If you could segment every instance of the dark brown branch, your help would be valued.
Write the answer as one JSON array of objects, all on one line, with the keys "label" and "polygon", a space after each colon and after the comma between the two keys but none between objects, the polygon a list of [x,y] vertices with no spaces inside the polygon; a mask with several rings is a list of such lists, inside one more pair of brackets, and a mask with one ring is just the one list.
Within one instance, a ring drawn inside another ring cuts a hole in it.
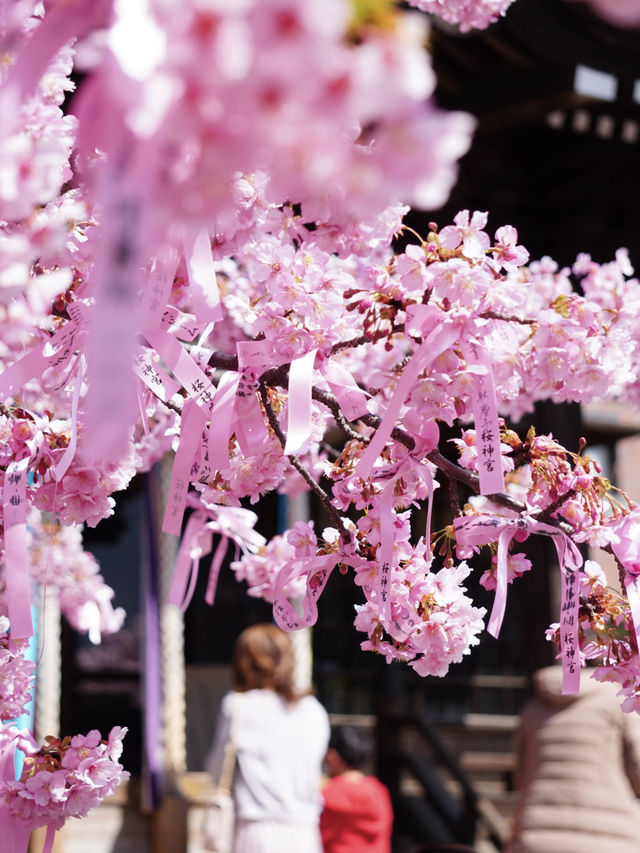
[{"label": "dark brown branch", "polygon": [[[314,480],[295,455],[287,453],[287,458],[290,463],[299,473],[313,492],[319,497],[326,511],[333,521],[340,534],[340,538],[345,545],[351,544],[352,538],[325,490]],[[267,417],[270,426],[284,450],[286,443],[286,438],[281,428],[268,396],[268,389],[266,384],[260,379],[259,384],[261,398]]]},{"label": "dark brown branch", "polygon": [[620,587],[620,589],[624,591],[626,587],[626,570],[615,554],[610,544],[607,544],[599,547],[614,559],[616,565]]},{"label": "dark brown branch", "polygon": [[224,354],[225,353],[213,352],[208,361],[208,365],[215,368],[226,370],[237,371],[238,369],[238,361],[237,356]]},{"label": "dark brown branch", "polygon": [[337,399],[331,394],[314,386],[312,390],[312,398],[329,408],[332,413],[337,425],[350,440],[358,440],[368,445],[370,439],[358,433],[352,428],[342,412]]},{"label": "dark brown branch", "polygon": [[523,325],[535,325],[539,322],[535,320],[536,319],[519,317],[515,315],[503,315],[489,310],[477,315],[482,319],[491,319],[517,323]]},{"label": "dark brown branch", "polygon": [[[394,426],[390,436],[411,451],[415,449],[415,442],[412,436],[404,430]],[[380,423],[381,418],[375,415],[369,414],[359,418],[359,421],[372,428],[377,429]]]},{"label": "dark brown branch", "polygon": [[572,488],[568,490],[565,494],[558,496],[550,505],[546,507],[545,512],[546,515],[551,516],[555,512],[568,500],[578,495],[577,490]]},{"label": "dark brown branch", "polygon": [[455,518],[460,515],[460,510],[458,490],[457,481],[452,478],[448,478],[449,488],[449,494],[452,516]]},{"label": "dark brown branch", "polygon": [[[288,387],[289,363],[264,371],[259,380],[261,397],[271,428],[284,449],[286,440],[268,397],[267,386],[278,387]],[[480,494],[478,475],[458,465],[445,457],[437,448],[426,456],[448,479],[464,485],[475,494]],[[340,531],[343,541],[348,542],[352,539],[325,490],[311,477],[294,455],[288,455],[288,459],[318,497]],[[330,409],[340,429],[350,438],[367,443],[369,439],[355,432],[342,414],[338,400],[329,392],[313,385],[311,397]],[[527,506],[503,493],[498,493],[485,496],[495,503],[520,514],[527,513]],[[238,362],[236,357],[215,352],[209,359],[209,365],[218,369],[238,370]],[[537,516],[539,520],[557,527],[567,534],[572,532],[570,525],[550,516],[558,507],[555,503]],[[401,428],[394,426],[390,437],[411,451],[415,450],[415,441],[409,433]],[[374,429],[379,427],[381,419],[372,413],[359,417],[358,421]],[[527,323],[532,321],[508,317],[497,318]],[[361,343],[371,343],[370,335]]]},{"label": "dark brown branch", "polygon": [[344,341],[340,341],[332,346],[329,355],[333,355],[342,350],[376,342],[389,336],[390,333],[401,331],[397,328],[390,330],[380,330],[376,332],[366,333],[357,337]]},{"label": "dark brown branch", "polygon": [[182,406],[178,406],[177,403],[172,402],[170,399],[166,401],[161,401],[164,403],[165,407],[177,414],[182,415]]}]

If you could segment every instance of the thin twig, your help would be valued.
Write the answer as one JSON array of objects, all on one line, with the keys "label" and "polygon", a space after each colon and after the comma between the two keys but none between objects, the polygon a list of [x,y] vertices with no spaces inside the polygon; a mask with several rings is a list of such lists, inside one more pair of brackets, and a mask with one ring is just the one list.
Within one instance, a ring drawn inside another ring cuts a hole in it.
[{"label": "thin twig", "polygon": [[[366,333],[357,337],[344,341],[340,341],[332,346],[329,355],[333,355],[342,350],[349,348],[354,348],[361,345],[374,343],[389,336],[390,332],[387,328],[387,330],[380,330],[376,332]],[[402,330],[393,328],[391,333]]]},{"label": "thin twig", "polygon": [[531,318],[524,318],[513,315],[503,315],[490,310],[487,310],[478,315],[480,319],[490,319],[499,320],[507,322],[512,322],[524,325],[537,325],[538,321]]},{"label": "thin twig", "polygon": [[453,518],[457,518],[460,514],[460,508],[457,481],[452,478],[448,478],[450,503],[452,511]]},{"label": "thin twig", "polygon": [[335,461],[335,460],[339,458],[341,454],[338,450],[328,443],[323,441],[320,445],[329,458]]},{"label": "thin twig", "polygon": [[419,233],[412,228],[404,224],[401,227],[401,231],[409,233],[416,237],[419,241],[422,248],[429,242],[423,238]]}]

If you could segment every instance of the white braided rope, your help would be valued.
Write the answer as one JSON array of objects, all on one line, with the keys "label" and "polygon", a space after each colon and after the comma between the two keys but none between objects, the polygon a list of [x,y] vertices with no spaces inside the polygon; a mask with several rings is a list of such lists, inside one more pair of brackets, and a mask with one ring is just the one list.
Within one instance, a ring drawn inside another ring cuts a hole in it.
[{"label": "white braided rope", "polygon": [[48,585],[46,589],[38,586],[37,597],[38,604],[37,613],[37,631],[39,659],[35,689],[34,732],[38,742],[42,741],[46,735],[60,736],[61,668],[61,621],[58,589]]},{"label": "white braided rope", "polygon": [[186,728],[186,683],[184,653],[184,616],[177,607],[166,604],[180,541],[176,537],[160,531],[171,478],[172,455],[166,455],[156,468],[155,491],[152,497],[154,532],[157,550],[158,570],[161,684],[162,696],[161,725],[165,768],[178,773],[186,771],[187,761]]},{"label": "white braided rope", "polygon": [[[290,633],[290,638],[293,648],[295,661],[294,674],[294,684],[297,689],[305,691],[311,687],[312,679],[312,658],[311,629],[305,628]],[[310,516],[309,497],[308,492],[286,497],[286,527],[291,529],[296,521],[308,521]]]}]

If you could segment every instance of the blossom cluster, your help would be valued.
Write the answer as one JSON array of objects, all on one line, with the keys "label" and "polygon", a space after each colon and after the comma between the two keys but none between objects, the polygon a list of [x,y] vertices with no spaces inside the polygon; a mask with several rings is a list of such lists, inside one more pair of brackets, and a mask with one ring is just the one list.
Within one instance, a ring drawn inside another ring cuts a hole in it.
[{"label": "blossom cluster", "polygon": [[122,753],[122,741],[127,732],[126,728],[114,727],[105,741],[96,729],[87,734],[61,738],[47,737],[40,748],[29,733],[9,728],[1,731],[3,747],[7,741],[18,741],[17,745],[25,754],[22,772],[18,780],[4,780],[0,785],[0,807],[30,827],[50,825],[58,829],[68,817],[82,818],[105,797],[114,794],[121,781],[128,779],[129,775],[118,761]]},{"label": "blossom cluster", "polygon": [[25,659],[25,654],[29,641],[12,639],[9,633],[9,621],[6,616],[0,616],[0,721],[10,720],[20,716],[31,697],[31,687],[35,666],[32,661]]},{"label": "blossom cluster", "polygon": [[75,526],[66,526],[51,518],[47,519],[37,510],[32,510],[28,520],[28,546],[33,580],[43,586],[50,586],[58,590],[61,611],[71,626],[80,633],[86,633],[92,643],[99,643],[102,636],[117,632],[123,625],[125,614],[124,609],[111,605],[115,592],[105,582],[100,572],[98,563],[94,556],[83,548],[81,527]]},{"label": "blossom cluster", "polygon": [[[381,28],[360,39],[348,39],[352,5],[344,0],[307,0],[302,4],[288,0],[217,4],[214,9],[192,0],[177,6],[163,0],[153,0],[142,15],[118,6],[108,42],[118,66],[106,61],[93,73],[100,98],[118,100],[123,80],[129,78],[126,120],[139,138],[152,137],[154,150],[144,157],[144,167],[152,170],[157,215],[198,225],[216,210],[218,235],[224,239],[235,232],[232,179],[239,173],[264,172],[270,201],[296,200],[308,221],[344,223],[346,217],[361,221],[397,199],[433,207],[445,200],[452,178],[452,163],[467,149],[472,123],[468,115],[440,112],[429,100],[436,82],[423,47],[425,23],[416,18],[398,17],[392,35]],[[80,99],[77,114],[81,124],[95,121],[95,90],[92,98]],[[79,135],[82,156],[91,157],[96,139]],[[126,129],[112,130],[109,142],[116,149],[126,138]]]},{"label": "blossom cluster", "polygon": [[[587,560],[580,576],[580,631],[581,647],[580,652],[583,665],[589,660],[597,664],[593,671],[593,677],[597,680],[618,684],[622,710],[626,712],[640,712],[640,657],[633,619],[627,599],[608,586],[607,578],[602,568],[596,561]],[[548,638],[560,646],[560,626],[556,622],[548,628]]]},{"label": "blossom cluster", "polygon": [[384,655],[388,662],[395,660],[405,661],[420,675],[444,676],[452,663],[459,663],[472,647],[479,643],[479,634],[483,631],[485,610],[474,606],[461,582],[471,573],[471,569],[464,561],[455,566],[433,571],[430,567],[430,558],[422,539],[406,560],[402,561],[391,573],[391,587],[392,603],[389,619],[380,619],[380,603],[370,564],[355,573],[355,583],[363,587],[367,601],[364,605],[356,605],[355,628],[367,634],[368,638],[362,644],[362,648]]},{"label": "blossom cluster", "polygon": [[421,10],[440,17],[451,24],[459,25],[461,32],[467,32],[473,29],[484,29],[499,19],[514,0],[409,0],[410,4]]}]

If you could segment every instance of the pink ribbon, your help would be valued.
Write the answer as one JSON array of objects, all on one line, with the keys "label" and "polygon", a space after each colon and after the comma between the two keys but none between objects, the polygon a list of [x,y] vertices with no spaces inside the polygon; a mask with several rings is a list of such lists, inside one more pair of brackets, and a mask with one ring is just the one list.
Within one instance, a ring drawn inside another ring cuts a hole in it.
[{"label": "pink ribbon", "polygon": [[431,553],[431,535],[432,517],[433,499],[434,485],[433,476],[429,468],[426,464],[423,468],[423,473],[426,481],[427,489],[427,508],[425,530],[425,544],[429,553]]},{"label": "pink ribbon", "polygon": [[624,579],[625,589],[627,596],[631,613],[637,647],[640,651],[640,575],[627,572]]},{"label": "pink ribbon", "polygon": [[396,477],[386,485],[381,494],[379,505],[380,543],[380,552],[377,591],[380,617],[384,622],[389,622],[391,618],[391,567],[393,563],[394,529],[395,515],[393,511],[393,495]]},{"label": "pink ribbon", "polygon": [[496,590],[492,609],[487,627],[488,633],[497,639],[499,635],[503,621],[506,607],[508,580],[508,552],[509,546],[518,528],[502,529],[498,537]]},{"label": "pink ribbon", "polygon": [[294,454],[301,448],[311,435],[312,393],[313,369],[317,349],[313,349],[302,356],[292,360],[290,365],[289,374],[288,428],[284,451],[285,456]]},{"label": "pink ribbon", "polygon": [[205,601],[208,605],[212,606],[214,602],[220,570],[221,566],[228,549],[229,540],[226,536],[222,535],[214,553],[211,564],[207,586],[205,596]]},{"label": "pink ribbon", "polygon": [[579,622],[579,594],[578,573],[583,564],[583,559],[577,546],[565,533],[557,528],[542,522],[531,520],[530,532],[551,536],[556,549],[562,577],[561,624],[561,648],[563,672],[563,680],[562,691],[564,695],[579,693],[580,685]]},{"label": "pink ribbon", "polygon": [[183,243],[192,298],[199,304],[196,305],[198,317],[202,318],[206,317],[215,322],[221,320],[223,315],[212,256],[210,236],[205,228],[197,232],[191,231],[185,237]]},{"label": "pink ribbon", "polygon": [[149,429],[147,416],[143,402],[142,397],[141,391],[143,391],[139,385],[136,389],[138,408],[141,423],[144,431],[144,435],[148,437],[150,433]]},{"label": "pink ribbon", "polygon": [[528,528],[528,521],[524,517],[510,518],[483,516],[472,516],[454,518],[454,528],[457,541],[464,545],[479,546],[488,544],[492,542],[498,541],[496,592],[487,630],[493,636],[498,638],[505,613],[508,581],[508,568],[507,561],[509,544],[517,532]]},{"label": "pink ribbon", "polygon": [[204,345],[214,328],[214,323],[208,323],[199,335],[198,342],[192,346],[190,352],[191,356],[195,362],[201,369],[205,369],[214,350]]},{"label": "pink ribbon", "polygon": [[142,329],[156,330],[163,321],[166,309],[178,264],[179,258],[177,250],[171,245],[164,244],[154,260],[150,274],[142,297],[141,316]]},{"label": "pink ribbon", "polygon": [[163,360],[168,368],[182,385],[191,399],[208,414],[212,411],[215,389],[210,380],[185,350],[181,343],[165,331],[148,331],[144,333],[149,343]]},{"label": "pink ribbon", "polygon": [[260,452],[268,436],[263,414],[257,396],[258,386],[256,377],[272,366],[275,356],[272,343],[265,340],[260,341],[239,341],[236,345],[239,371],[243,374],[236,391],[235,410],[235,433],[243,455],[248,456]]},{"label": "pink ribbon", "polygon": [[461,323],[457,321],[451,323],[445,323],[433,330],[418,348],[405,368],[397,384],[393,395],[377,429],[355,470],[356,475],[364,479],[368,477],[376,460],[390,436],[398,418],[402,406],[420,372],[428,367],[435,359],[458,339],[461,329]]},{"label": "pink ribbon", "polygon": [[208,449],[208,428],[206,422],[202,426],[199,442],[191,472],[191,480],[197,480],[201,482],[210,482],[211,478],[211,467],[209,462]]},{"label": "pink ribbon", "polygon": [[69,363],[77,345],[78,334],[80,330],[76,321],[72,319],[40,346],[36,347],[0,374],[0,397],[5,398],[22,387],[29,381],[37,376],[41,378],[47,369],[60,367]]},{"label": "pink ribbon", "polygon": [[562,644],[563,666],[563,693],[575,693],[579,688],[579,656],[578,667],[574,666],[574,658],[578,651],[578,595],[573,596],[569,591],[577,579],[577,571],[582,565],[582,558],[576,544],[560,529],[525,515],[514,518],[486,516],[459,517],[453,520],[457,540],[461,543],[476,546],[498,541],[496,592],[487,630],[495,637],[499,635],[506,607],[508,576],[508,547],[513,537],[520,531],[551,536],[554,542],[563,579],[563,596],[561,626],[565,625],[568,642]]},{"label": "pink ribbon", "polygon": [[63,478],[74,458],[77,444],[77,419],[79,398],[85,373],[86,365],[84,357],[80,355],[79,363],[72,400],[71,415],[71,429],[69,443],[53,472],[54,479],[58,482]]},{"label": "pink ribbon", "polygon": [[163,312],[160,325],[163,330],[181,339],[189,342],[194,340],[200,332],[201,326],[194,314],[190,314],[183,312],[172,306],[167,306]]},{"label": "pink ribbon", "polygon": [[30,577],[28,567],[26,518],[27,513],[26,492],[29,456],[17,461],[10,462],[5,472],[3,496],[4,537],[6,577],[6,592],[11,634],[15,639],[30,638],[33,634],[31,610]]},{"label": "pink ribbon", "polygon": [[[254,529],[258,519],[255,513],[242,507],[234,507],[218,505],[213,509],[207,506],[207,511],[215,513],[208,524],[211,529],[232,540],[241,547],[243,552],[248,551],[255,554],[266,542],[265,538]],[[195,502],[199,499],[195,495]]]},{"label": "pink ribbon", "polygon": [[134,372],[157,397],[165,403],[177,392],[180,387],[180,383],[175,380],[166,373],[157,361],[153,360],[151,352],[148,348],[139,346],[134,363]]},{"label": "pink ribbon", "polygon": [[211,471],[220,471],[228,467],[229,461],[229,442],[233,418],[236,393],[241,377],[238,373],[229,371],[222,376],[215,393],[211,415],[209,432],[208,455]]},{"label": "pink ribbon", "polygon": [[[220,533],[220,540],[217,545],[212,559],[205,596],[205,601],[211,606],[214,602],[219,574],[228,546],[229,540],[233,539],[244,551],[256,552],[264,543],[265,539],[252,528],[258,519],[255,514],[241,507],[220,507],[215,509],[197,510],[191,515],[187,523],[176,561],[168,602],[186,610],[195,590],[201,558],[211,551],[214,533]],[[215,517],[209,518],[206,513],[215,511]],[[198,505],[195,497],[189,502],[193,505]]]},{"label": "pink ribbon", "polygon": [[201,432],[205,423],[206,415],[193,400],[186,400],[183,407],[180,431],[179,445],[174,457],[168,498],[163,520],[162,531],[176,535],[180,534],[193,463],[199,446]]},{"label": "pink ribbon", "polygon": [[236,348],[238,360],[238,367],[241,372],[250,370],[258,375],[273,366],[276,356],[272,342],[265,340],[256,341],[249,340],[245,341],[237,341]]},{"label": "pink ribbon", "polygon": [[563,674],[562,691],[563,695],[578,693],[580,688],[579,613],[579,593],[578,572],[576,568],[565,567],[562,574],[560,633]]},{"label": "pink ribbon", "polygon": [[14,392],[23,387],[26,383],[39,374],[41,375],[48,366],[47,360],[42,354],[42,348],[35,348],[5,370],[0,376],[0,395],[4,400]]},{"label": "pink ribbon", "polygon": [[[332,571],[341,558],[339,554],[330,554],[295,562],[282,568],[277,576],[275,586],[273,610],[274,619],[279,627],[287,631],[291,631],[314,625],[318,617],[317,602],[325,586]],[[298,613],[284,593],[287,584],[296,577],[302,575],[306,575],[306,590],[302,600],[302,614]]]},{"label": "pink ribbon", "polygon": [[263,414],[257,396],[258,384],[249,373],[243,374],[237,387],[234,406],[235,412],[234,428],[237,440],[243,455],[247,457],[260,452],[268,437],[268,433]]},{"label": "pink ribbon", "polygon": [[55,837],[56,829],[54,823],[47,824],[47,829],[44,843],[42,853],[51,853]]},{"label": "pink ribbon", "polygon": [[367,398],[366,394],[358,385],[348,369],[334,360],[323,360],[320,366],[320,370],[340,406],[341,411],[349,421],[353,421],[362,416],[369,413]]},{"label": "pink ribbon", "polygon": [[473,388],[471,394],[476,432],[477,461],[481,495],[486,495],[504,492],[505,487],[500,444],[500,431],[496,401],[495,385],[490,364],[485,351],[472,341],[469,345],[470,358],[469,362],[480,366],[485,369],[486,373],[474,376]]},{"label": "pink ribbon", "polygon": [[[0,809],[0,853],[27,853],[29,839],[31,827],[18,818],[11,815],[7,809]],[[15,780],[15,764],[16,742],[12,740],[4,743],[0,749],[0,782]]]},{"label": "pink ribbon", "polygon": [[96,254],[95,275],[95,302],[91,332],[86,349],[88,368],[88,391],[85,403],[85,429],[82,440],[85,446],[108,462],[117,461],[127,454],[136,386],[132,369],[136,351],[136,335],[140,325],[141,307],[138,296],[142,269],[147,260],[150,240],[149,227],[151,212],[148,190],[144,185],[152,172],[153,158],[143,158],[129,134],[114,117],[112,136],[106,145],[109,156],[99,183],[101,228]]},{"label": "pink ribbon", "polygon": [[[17,853],[18,849],[15,836],[15,830],[19,824],[16,818],[10,815],[8,809],[0,809],[0,853]],[[15,742],[11,741],[3,743],[0,749],[0,781],[3,782],[15,780]],[[25,831],[29,832],[28,826]],[[26,845],[22,849],[26,850]]]},{"label": "pink ribbon", "polygon": [[409,457],[387,473],[390,478],[388,483],[384,486],[378,502],[380,531],[379,564],[377,591],[377,597],[380,604],[380,618],[385,621],[391,621],[391,570],[393,563],[393,550],[395,539],[395,523],[396,515],[394,511],[393,503],[395,484],[410,469],[419,469],[426,481],[427,487],[427,509],[425,531],[425,547],[430,554],[430,538],[433,492],[433,479],[429,467],[417,461],[413,457]]},{"label": "pink ribbon", "polygon": [[[90,328],[91,322],[91,310],[89,305],[82,301],[78,300],[67,304],[67,312],[72,322],[77,326],[78,330],[86,330]],[[66,324],[68,325],[62,328],[67,328],[71,324]]]},{"label": "pink ribbon", "polygon": [[181,610],[185,611],[191,601],[197,581],[199,561],[202,555],[210,550],[212,538],[211,533],[207,528],[206,516],[199,512],[195,512],[190,517],[187,523],[178,554],[168,598],[168,603],[178,606]]}]

